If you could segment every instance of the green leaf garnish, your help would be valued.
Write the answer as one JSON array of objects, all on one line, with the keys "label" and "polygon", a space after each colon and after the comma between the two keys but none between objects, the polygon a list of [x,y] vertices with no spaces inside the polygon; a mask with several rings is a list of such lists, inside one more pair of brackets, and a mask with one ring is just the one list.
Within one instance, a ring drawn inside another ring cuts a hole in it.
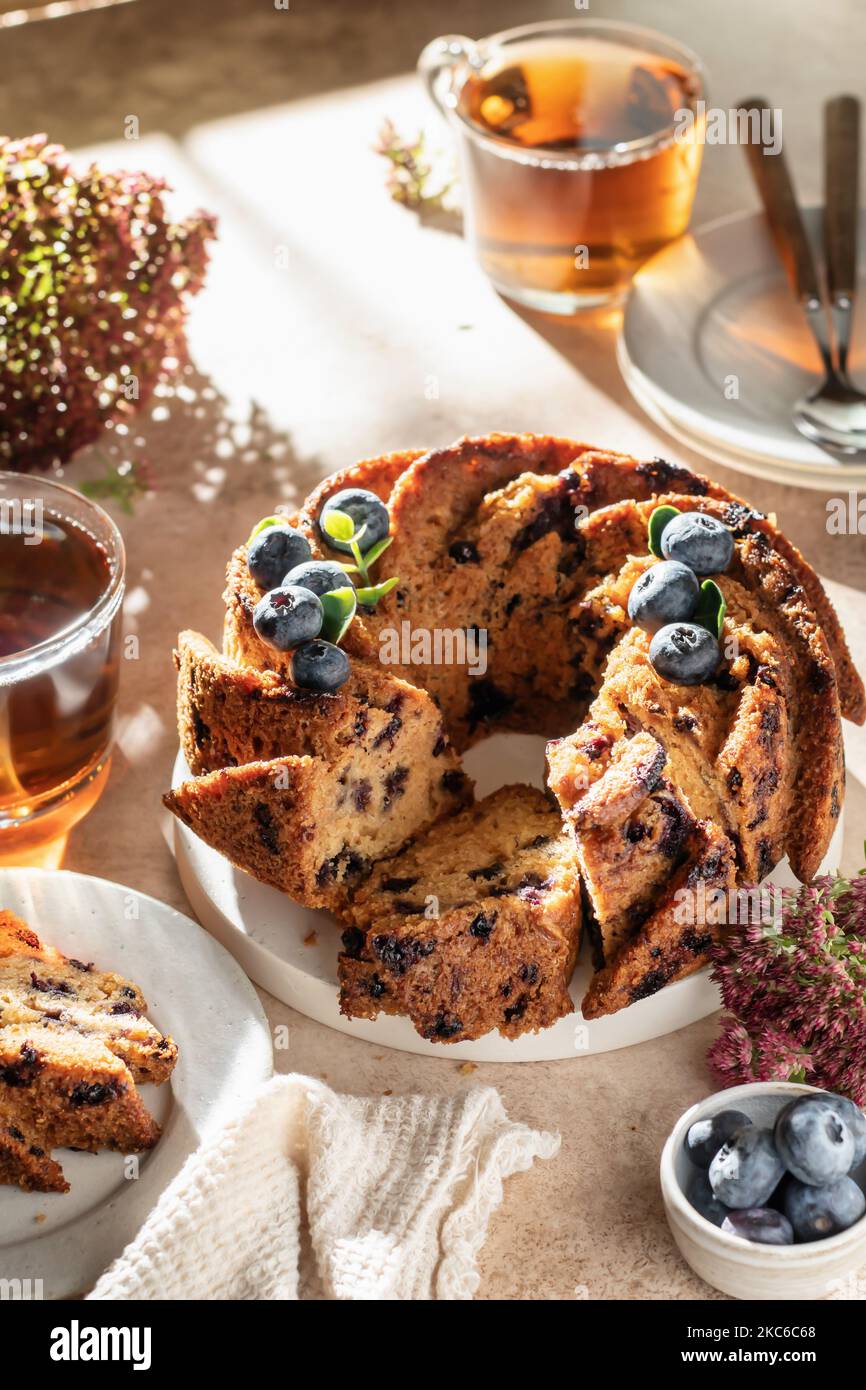
[{"label": "green leaf garnish", "polygon": [[326,534],[336,541],[349,542],[355,537],[355,528],[353,519],[350,515],[335,508],[324,513],[321,519],[321,525]]},{"label": "green leaf garnish", "polygon": [[678,508],[668,505],[655,507],[649,518],[648,525],[648,546],[650,553],[660,560],[664,558],[661,546],[662,533],[667,525],[680,513]]},{"label": "green leaf garnish", "polygon": [[263,519],[257,523],[251,532],[247,542],[247,546],[251,545],[254,539],[264,530],[276,525],[286,525],[286,516],[273,515]]},{"label": "green leaf garnish", "polygon": [[374,564],[391,544],[393,540],[393,536],[389,535],[384,538],[372,546],[364,555],[365,564],[368,568]]},{"label": "green leaf garnish", "polygon": [[374,605],[399,583],[399,578],[394,576],[374,586],[359,588],[355,591],[358,603],[368,605]]},{"label": "green leaf garnish", "polygon": [[350,585],[344,588],[325,593],[319,597],[324,611],[324,618],[320,636],[325,640],[335,644],[339,644],[349,627],[356,612],[357,600],[355,589]]},{"label": "green leaf garnish", "polygon": [[697,624],[704,627],[717,638],[721,637],[726,609],[726,601],[718,585],[712,579],[706,579],[701,585],[699,597],[693,620]]}]

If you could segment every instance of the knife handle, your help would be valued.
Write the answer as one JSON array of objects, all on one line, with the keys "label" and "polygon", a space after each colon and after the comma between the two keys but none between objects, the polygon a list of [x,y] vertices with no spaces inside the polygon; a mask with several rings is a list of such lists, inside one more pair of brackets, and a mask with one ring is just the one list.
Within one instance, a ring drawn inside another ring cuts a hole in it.
[{"label": "knife handle", "polygon": [[840,372],[846,373],[852,308],[857,286],[858,199],[859,165],[860,103],[854,96],[844,95],[829,100],[824,106],[824,162],[825,196],[824,237],[830,307],[837,342]]},{"label": "knife handle", "polygon": [[738,109],[768,111],[771,129],[767,137],[761,121],[759,139],[746,141],[745,150],[749,165],[762,201],[772,236],[791,288],[803,310],[827,372],[833,371],[831,347],[816,264],[798,205],[790,173],[780,146],[776,153],[768,152],[773,146],[773,113],[766,99],[756,97],[738,103]]}]

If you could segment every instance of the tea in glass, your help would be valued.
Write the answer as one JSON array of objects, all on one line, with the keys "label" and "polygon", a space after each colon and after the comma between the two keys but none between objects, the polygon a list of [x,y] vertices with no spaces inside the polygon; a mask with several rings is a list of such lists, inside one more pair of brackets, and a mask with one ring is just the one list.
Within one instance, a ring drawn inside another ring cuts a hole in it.
[{"label": "tea in glass", "polygon": [[420,64],[433,92],[460,134],[466,232],[486,273],[501,292],[533,307],[566,314],[620,297],[642,261],[687,229],[703,150],[702,83],[698,59],[672,42],[635,26],[586,19],[528,26],[476,43],[460,38],[438,40],[425,51]]}]

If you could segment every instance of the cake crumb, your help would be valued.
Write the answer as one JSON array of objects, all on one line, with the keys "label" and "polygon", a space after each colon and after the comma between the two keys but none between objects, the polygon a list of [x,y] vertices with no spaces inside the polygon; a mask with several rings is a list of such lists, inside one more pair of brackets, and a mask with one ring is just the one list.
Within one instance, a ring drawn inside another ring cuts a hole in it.
[{"label": "cake crumb", "polygon": [[382,1092],[383,1096],[389,1097],[393,1095],[393,1091],[391,1089],[387,1089]]},{"label": "cake crumb", "polygon": [[317,934],[315,930],[311,930],[304,939],[303,945],[312,946],[316,944],[317,940]]},{"label": "cake crumb", "polygon": [[477,1064],[468,1061],[463,1063],[459,1067],[459,1072],[464,1075],[469,1075],[477,1069]]},{"label": "cake crumb", "polygon": [[43,1212],[35,1214],[34,1219],[35,1223],[39,1224],[44,1223],[47,1218],[47,1214]]}]

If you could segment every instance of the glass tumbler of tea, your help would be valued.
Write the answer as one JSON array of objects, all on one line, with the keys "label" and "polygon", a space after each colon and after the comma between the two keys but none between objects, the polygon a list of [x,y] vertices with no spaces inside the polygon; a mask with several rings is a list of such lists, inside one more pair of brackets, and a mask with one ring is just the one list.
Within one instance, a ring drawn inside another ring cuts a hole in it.
[{"label": "glass tumbler of tea", "polygon": [[464,194],[465,233],[488,277],[502,294],[534,309],[566,315],[621,299],[636,269],[658,249],[681,234],[688,225],[700,167],[704,130],[703,71],[699,58],[676,41],[630,23],[576,18],[522,26],[476,41],[458,35],[438,38],[420,56],[418,71],[458,138]]},{"label": "glass tumbler of tea", "polygon": [[49,480],[0,471],[0,862],[22,862],[47,842],[59,839],[95,804],[107,779],[119,672],[125,559],[122,539],[114,523],[100,507],[73,490]]}]

